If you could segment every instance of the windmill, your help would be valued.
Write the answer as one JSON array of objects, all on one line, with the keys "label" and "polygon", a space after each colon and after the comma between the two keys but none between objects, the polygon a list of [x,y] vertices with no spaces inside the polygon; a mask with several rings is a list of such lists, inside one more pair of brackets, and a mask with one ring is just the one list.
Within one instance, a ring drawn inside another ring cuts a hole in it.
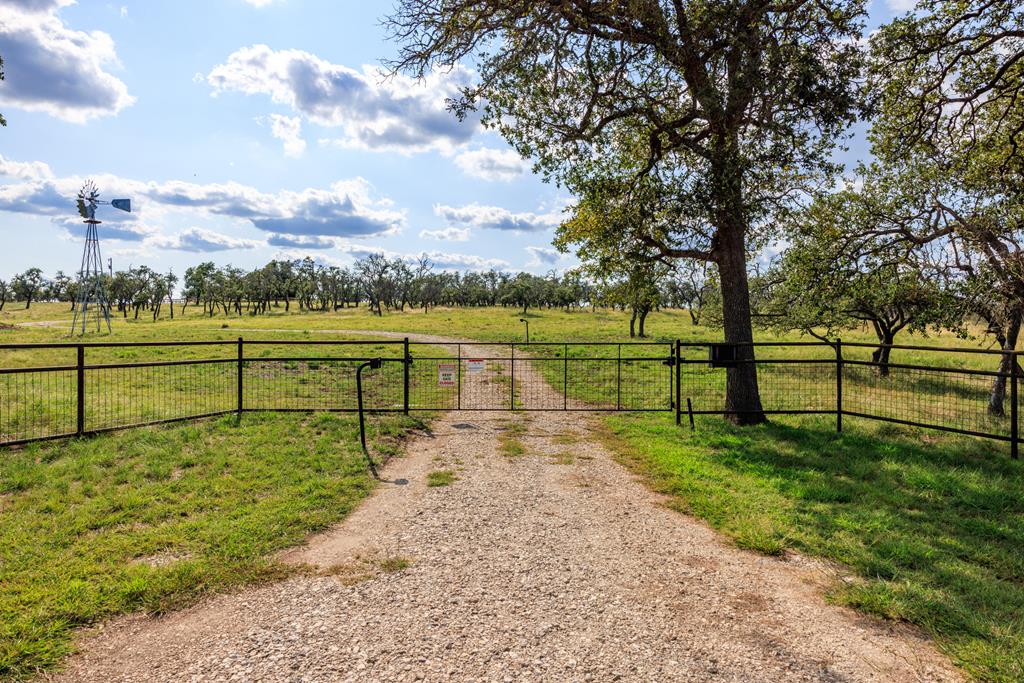
[{"label": "windmill", "polygon": [[116,199],[110,202],[101,201],[99,191],[93,182],[89,179],[77,195],[78,212],[87,226],[85,245],[79,272],[77,297],[71,334],[79,333],[84,335],[91,318],[95,320],[96,332],[101,331],[101,325],[105,322],[109,334],[111,330],[110,319],[110,306],[103,281],[103,264],[100,254],[97,226],[102,223],[95,218],[97,205],[108,204],[116,208],[127,212],[131,211],[130,199]]}]

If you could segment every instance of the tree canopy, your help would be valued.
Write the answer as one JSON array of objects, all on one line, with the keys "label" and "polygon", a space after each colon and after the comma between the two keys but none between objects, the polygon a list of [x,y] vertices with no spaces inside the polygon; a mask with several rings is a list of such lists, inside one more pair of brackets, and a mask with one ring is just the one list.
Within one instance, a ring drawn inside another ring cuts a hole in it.
[{"label": "tree canopy", "polygon": [[[497,129],[525,157],[534,157],[539,170],[581,196],[615,191],[621,201],[636,203],[653,195],[686,221],[665,223],[665,230],[650,230],[642,238],[664,258],[695,258],[716,262],[720,274],[725,341],[743,344],[752,340],[747,265],[750,231],[771,229],[770,217],[835,171],[829,154],[834,144],[856,115],[860,95],[856,79],[862,62],[858,45],[864,4],[859,0],[808,2],[640,0],[633,2],[582,2],[536,3],[517,0],[401,0],[388,25],[402,49],[393,66],[419,75],[471,58],[480,71],[479,81],[465,89],[452,107],[462,117],[479,108],[485,124]],[[743,362],[727,372],[726,408],[738,423],[763,421],[754,366]],[[741,345],[741,358],[753,353]]]}]

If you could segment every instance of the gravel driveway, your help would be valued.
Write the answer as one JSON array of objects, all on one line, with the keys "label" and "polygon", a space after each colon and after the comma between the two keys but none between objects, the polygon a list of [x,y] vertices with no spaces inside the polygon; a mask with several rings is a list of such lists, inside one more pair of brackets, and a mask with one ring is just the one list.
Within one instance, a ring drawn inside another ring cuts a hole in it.
[{"label": "gravel driveway", "polygon": [[[407,456],[392,462],[382,474],[388,481],[341,525],[286,554],[286,560],[316,565],[324,572],[212,599],[192,609],[156,619],[138,616],[117,620],[90,632],[58,681],[67,681],[611,681],[960,681],[950,663],[910,629],[876,621],[824,603],[821,588],[834,578],[825,566],[804,558],[771,559],[734,548],[701,522],[669,510],[588,433],[589,417],[572,413],[519,414],[451,412],[409,443]],[[442,469],[454,471],[458,478],[448,486],[427,487],[427,474]],[[500,441],[520,441],[526,453],[510,456],[498,451]],[[439,343],[449,340],[424,336],[417,339]]]}]

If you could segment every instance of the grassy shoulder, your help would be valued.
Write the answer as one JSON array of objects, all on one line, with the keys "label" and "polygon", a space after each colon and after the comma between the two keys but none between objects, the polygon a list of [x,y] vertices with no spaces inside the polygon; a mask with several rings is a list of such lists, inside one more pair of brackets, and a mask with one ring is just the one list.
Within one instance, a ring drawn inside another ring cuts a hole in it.
[{"label": "grassy shoulder", "polygon": [[[73,647],[74,628],[136,609],[158,614],[191,603],[204,594],[232,589],[238,585],[276,579],[298,570],[275,561],[275,553],[342,519],[374,487],[359,447],[356,417],[349,415],[296,415],[247,414],[239,426],[230,418],[162,428],[137,429],[99,437],[2,451],[0,462],[0,602],[0,680],[18,679],[55,666]],[[418,422],[401,416],[370,419],[371,440],[381,453],[395,452],[403,435]]]},{"label": "grassy shoulder", "polygon": [[675,427],[671,416],[622,416],[607,417],[605,439],[628,466],[644,475],[653,489],[669,495],[678,509],[704,519],[743,547],[774,555],[791,549],[843,563],[859,578],[834,587],[829,599],[871,614],[915,624],[925,629],[964,670],[981,681],[1024,681],[1024,485],[1024,464],[1012,461],[990,443],[857,422],[837,436],[830,418],[780,419],[758,428],[736,428],[719,419],[702,420],[695,432]]}]

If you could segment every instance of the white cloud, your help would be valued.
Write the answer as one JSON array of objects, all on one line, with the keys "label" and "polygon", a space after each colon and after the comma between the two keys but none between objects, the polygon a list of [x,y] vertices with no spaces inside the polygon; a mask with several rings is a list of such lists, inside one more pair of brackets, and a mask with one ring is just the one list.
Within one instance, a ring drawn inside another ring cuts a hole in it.
[{"label": "white cloud", "polygon": [[285,154],[292,157],[300,157],[305,150],[306,143],[301,134],[301,119],[297,117],[289,117],[273,113],[270,117],[273,137],[282,141]]},{"label": "white cloud", "polygon": [[263,246],[263,242],[253,240],[236,238],[206,229],[193,227],[170,237],[160,236],[151,239],[146,243],[153,247],[199,253],[255,248]]},{"label": "white cloud", "polygon": [[[162,210],[197,212],[201,217],[224,216],[245,221],[264,232],[296,236],[321,237],[381,237],[399,232],[405,224],[404,212],[396,210],[390,200],[378,197],[372,186],[362,178],[334,182],[330,187],[268,193],[235,182],[202,184],[181,181],[143,182],[110,175],[93,176],[104,197],[128,196],[133,199],[133,214],[125,214],[115,211],[104,211],[103,220],[114,222],[136,222]],[[74,199],[84,179],[79,177],[51,178],[34,179],[0,186],[0,211],[55,217],[74,216]],[[20,163],[5,160],[4,165],[13,168],[44,168],[37,162]]]},{"label": "white cloud", "polygon": [[486,148],[460,152],[454,159],[457,166],[467,175],[489,181],[511,181],[523,175],[529,168],[529,163],[523,159],[512,149],[500,150]]},{"label": "white cloud", "polygon": [[[434,251],[424,253],[436,267],[445,269],[468,270],[504,270],[509,268],[509,263],[501,259],[483,257],[479,255]],[[414,260],[419,255],[406,257],[410,260]]]},{"label": "white cloud", "polygon": [[434,205],[435,214],[452,224],[470,226],[486,229],[521,232],[535,232],[553,228],[562,221],[558,213],[539,214],[528,212],[515,213],[501,207],[487,206],[474,203],[459,207],[441,205]]},{"label": "white cloud", "polygon": [[473,73],[463,67],[433,73],[422,81],[399,75],[386,78],[379,68],[366,66],[360,71],[326,61],[310,53],[299,50],[276,51],[265,45],[255,45],[234,51],[223,64],[215,66],[204,78],[216,95],[229,91],[268,95],[273,102],[288,105],[295,112],[320,125],[342,129],[342,137],[321,142],[352,148],[411,153],[433,150],[448,152],[467,142],[480,127],[475,116],[461,123],[446,107],[446,99],[455,96],[461,86],[469,83]]},{"label": "white cloud", "polygon": [[[143,242],[159,236],[160,232],[158,228],[152,225],[140,222],[131,221],[121,222],[107,220],[98,229],[101,241],[111,240],[129,242]],[[53,223],[65,229],[72,238],[81,239],[85,237],[85,225],[78,216],[58,216],[51,219]]]},{"label": "white cloud", "polygon": [[460,228],[449,227],[444,229],[434,230],[424,230],[419,233],[420,238],[443,241],[452,241],[463,242],[469,240],[471,232],[469,228],[460,229]]},{"label": "white cloud", "polygon": [[7,159],[0,154],[0,176],[11,177],[26,180],[30,180],[49,179],[54,177],[49,165],[44,162],[37,161],[27,162],[20,162]]},{"label": "white cloud", "polygon": [[550,266],[555,264],[565,256],[556,249],[548,247],[528,246],[524,249],[531,255],[531,260],[527,263],[527,267]]},{"label": "white cloud", "polygon": [[336,240],[332,238],[309,236],[296,236],[277,234],[270,234],[267,239],[267,244],[271,246],[294,249],[327,249],[334,248],[337,244]]},{"label": "white cloud", "polygon": [[73,0],[0,0],[0,54],[4,58],[6,79],[2,87],[4,104],[31,111],[41,111],[61,119],[81,124],[95,117],[114,115],[135,102],[124,82],[106,71],[106,67],[119,65],[113,40],[108,34],[100,31],[86,32],[74,30],[65,25],[59,14],[62,7],[72,4]]}]

